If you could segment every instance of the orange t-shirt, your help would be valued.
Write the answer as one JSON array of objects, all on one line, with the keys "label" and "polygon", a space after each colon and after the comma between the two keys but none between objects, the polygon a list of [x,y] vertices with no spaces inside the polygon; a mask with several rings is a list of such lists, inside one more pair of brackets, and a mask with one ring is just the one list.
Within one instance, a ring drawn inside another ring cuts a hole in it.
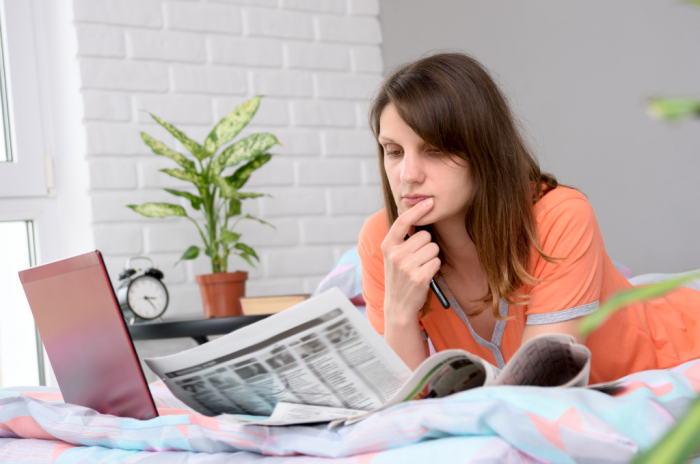
[{"label": "orange t-shirt", "polygon": [[[451,309],[444,309],[436,298],[432,298],[430,311],[419,322],[437,351],[455,348],[465,349],[502,368],[520,346],[525,326],[529,324],[545,324],[565,321],[590,314],[617,292],[631,287],[630,283],[619,273],[607,255],[597,221],[592,208],[584,195],[573,189],[559,187],[547,193],[533,208],[542,250],[550,256],[567,258],[559,263],[548,263],[533,250],[529,274],[544,281],[520,290],[530,296],[527,306],[508,305],[502,299],[499,312],[509,320],[497,321],[492,340],[485,340],[473,331],[467,318],[455,300],[450,297]],[[669,368],[700,356],[700,291],[682,288],[662,298],[632,305],[616,313],[596,331],[587,337],[586,345],[592,352],[591,383],[610,381],[641,370]],[[384,332],[384,263],[380,247],[388,231],[386,217],[383,209],[368,219],[361,232],[358,249],[361,260],[363,293],[367,304],[367,315],[372,325],[380,334]],[[439,284],[448,291],[442,279]]]}]

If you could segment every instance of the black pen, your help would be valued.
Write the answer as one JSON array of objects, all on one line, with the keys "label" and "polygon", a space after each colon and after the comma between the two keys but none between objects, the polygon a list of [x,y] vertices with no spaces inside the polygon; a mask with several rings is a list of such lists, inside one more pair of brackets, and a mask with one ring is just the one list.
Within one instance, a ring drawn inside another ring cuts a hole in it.
[{"label": "black pen", "polygon": [[[451,307],[449,302],[442,291],[440,287],[435,280],[435,278],[431,278],[430,287],[433,291],[437,297],[443,308],[448,309]],[[432,232],[423,227],[416,227],[416,230],[425,230],[429,232],[431,236],[431,241],[434,241],[433,238]],[[409,235],[406,235],[404,239],[405,240],[409,239]]]}]

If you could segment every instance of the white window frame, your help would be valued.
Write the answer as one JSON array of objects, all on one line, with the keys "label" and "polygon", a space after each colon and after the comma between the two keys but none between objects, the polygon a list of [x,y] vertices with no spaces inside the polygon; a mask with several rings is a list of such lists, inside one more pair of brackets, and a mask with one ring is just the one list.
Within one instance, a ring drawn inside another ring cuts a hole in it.
[{"label": "white window frame", "polygon": [[[0,221],[33,221],[37,263],[42,264],[86,252],[94,249],[89,198],[88,164],[85,158],[85,134],[82,122],[82,101],[80,93],[80,78],[72,0],[0,0],[10,114],[11,142],[14,146],[13,158],[17,163],[0,162]],[[23,311],[22,320],[17,330],[22,332],[21,346],[12,346],[11,351],[1,350],[0,356],[8,355],[21,356],[24,364],[18,385],[36,385],[44,374],[49,386],[58,385],[45,352],[38,356],[34,325],[30,315],[27,320],[28,308],[5,308],[0,300],[0,321],[3,311]],[[58,192],[53,189],[52,165],[46,162],[56,159]],[[10,174],[2,168],[13,170]]]},{"label": "white window frame", "polygon": [[39,79],[35,29],[32,13],[32,1],[2,0],[0,4],[2,35],[9,114],[9,119],[12,153],[12,162],[0,162],[0,198],[37,197],[47,197],[47,182],[43,138]]}]

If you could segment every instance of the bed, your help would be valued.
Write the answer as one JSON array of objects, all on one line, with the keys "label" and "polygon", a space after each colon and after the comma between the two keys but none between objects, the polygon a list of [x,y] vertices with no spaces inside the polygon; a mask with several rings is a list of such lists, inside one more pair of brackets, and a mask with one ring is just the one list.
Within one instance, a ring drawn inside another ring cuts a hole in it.
[{"label": "bed", "polygon": [[627,462],[640,450],[648,449],[684,412],[700,390],[700,363],[699,359],[668,370],[642,372],[625,378],[623,383],[607,394],[583,389],[551,389],[532,387],[493,387],[479,388],[438,400],[424,400],[398,405],[357,424],[330,430],[322,425],[285,427],[241,426],[222,417],[207,417],[194,413],[173,396],[161,382],[150,384],[161,416],[145,421],[102,415],[86,408],[63,403],[60,392],[49,387],[0,388],[0,463],[189,463],[320,463],[325,462],[363,464],[400,463],[509,462],[516,463]]}]

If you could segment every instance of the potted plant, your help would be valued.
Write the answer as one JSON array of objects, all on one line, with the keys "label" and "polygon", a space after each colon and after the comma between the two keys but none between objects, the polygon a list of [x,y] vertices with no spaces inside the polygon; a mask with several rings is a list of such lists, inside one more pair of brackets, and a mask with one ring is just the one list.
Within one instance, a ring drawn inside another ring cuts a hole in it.
[{"label": "potted plant", "polygon": [[224,317],[239,314],[238,298],[245,295],[246,271],[227,272],[229,255],[237,255],[254,267],[259,258],[254,249],[240,241],[241,235],[233,230],[241,220],[254,220],[266,225],[270,224],[249,214],[241,215],[241,200],[260,197],[265,194],[240,191],[254,171],[269,161],[272,155],[266,152],[279,142],[271,133],[255,133],[228,145],[253,117],[259,106],[261,97],[256,97],[240,105],[218,122],[207,136],[203,145],[189,138],[174,126],[151,114],[152,118],[176,138],[190,152],[190,157],[171,149],[142,131],[140,136],[155,154],[166,157],[178,164],[181,169],[160,169],[164,173],[181,180],[193,183],[197,194],[185,190],[163,189],[170,194],[187,199],[195,210],[201,211],[204,217],[203,227],[189,215],[181,205],[168,203],[147,203],[127,206],[143,216],[158,218],[173,216],[186,217],[196,226],[204,246],[190,246],[178,261],[196,259],[202,250],[211,260],[212,274],[195,276],[202,295],[205,317]]}]

